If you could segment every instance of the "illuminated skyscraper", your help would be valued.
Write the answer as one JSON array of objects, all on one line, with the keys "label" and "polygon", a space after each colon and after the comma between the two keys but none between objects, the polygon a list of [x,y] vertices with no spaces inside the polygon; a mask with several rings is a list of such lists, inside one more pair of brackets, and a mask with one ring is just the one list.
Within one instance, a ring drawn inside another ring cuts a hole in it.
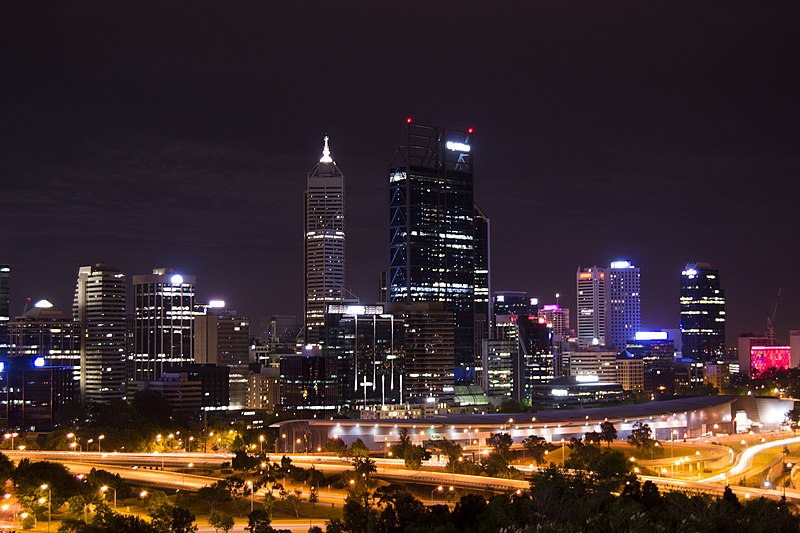
[{"label": "illuminated skyscraper", "polygon": [[577,276],[578,340],[581,348],[593,345],[606,345],[606,274],[604,269],[594,266],[589,268],[582,267],[578,269]]},{"label": "illuminated skyscraper", "polygon": [[75,371],[75,378],[78,379],[80,364],[80,326],[62,311],[47,300],[41,300],[36,303],[21,316],[15,317],[10,323],[9,331],[10,335],[10,355],[15,357],[22,356],[29,356],[42,359],[40,366],[72,367]]},{"label": "illuminated skyscraper", "polygon": [[134,344],[132,358],[131,379],[136,382],[151,381],[159,379],[163,373],[194,362],[193,341],[194,332],[195,276],[178,274],[174,269],[156,268],[151,275],[138,275],[133,277],[134,297]]},{"label": "illuminated skyscraper", "polygon": [[344,299],[345,269],[345,228],[344,177],[331,157],[327,136],[325,136],[322,156],[319,162],[308,174],[305,196],[304,256],[305,276],[305,340],[307,344],[315,344],[320,342],[320,328],[324,327],[326,305],[340,302]]},{"label": "illuminated skyscraper", "polygon": [[640,269],[634,266],[628,261],[616,261],[611,263],[610,268],[606,270],[608,277],[608,297],[607,314],[606,345],[621,350],[625,348],[626,342],[635,338],[635,334],[641,329],[640,280]]},{"label": "illuminated skyscraper", "polygon": [[0,357],[8,355],[9,341],[10,302],[10,281],[11,271],[9,265],[0,264]]},{"label": "illuminated skyscraper", "polygon": [[[489,258],[476,260],[475,240],[476,234],[475,215],[476,211],[473,195],[472,131],[449,131],[443,128],[413,124],[410,118],[389,171],[390,205],[389,296],[390,302],[443,302],[447,311],[454,313],[456,327],[454,342],[454,372],[457,383],[474,381],[475,353],[475,299],[476,269],[482,271]],[[488,287],[479,298],[488,299]]]},{"label": "illuminated skyscraper", "polygon": [[681,289],[680,302],[681,312],[682,356],[697,362],[722,361],[725,355],[725,303],[724,292],[721,288],[719,272],[706,263],[687,264],[681,275]]},{"label": "illuminated skyscraper", "polygon": [[93,266],[83,266],[79,270],[73,307],[73,318],[80,326],[82,332],[80,346],[80,388],[83,402],[108,402],[122,399],[126,392],[127,345],[126,334],[126,281],[125,274],[104,264],[97,264]]}]

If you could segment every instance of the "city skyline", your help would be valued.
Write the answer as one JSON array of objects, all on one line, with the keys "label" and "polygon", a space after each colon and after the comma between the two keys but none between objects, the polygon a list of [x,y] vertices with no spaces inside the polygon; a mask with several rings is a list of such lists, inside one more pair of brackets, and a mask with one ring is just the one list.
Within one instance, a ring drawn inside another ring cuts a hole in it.
[{"label": "city skyline", "polygon": [[[476,162],[475,194],[492,223],[493,289],[524,290],[550,304],[559,291],[562,305],[574,309],[574,268],[628,258],[643,270],[642,329],[677,327],[680,269],[688,262],[710,262],[725,276],[729,345],[739,333],[764,330],[779,287],[783,292],[776,322],[779,341],[800,324],[800,283],[790,268],[798,256],[785,237],[799,227],[790,200],[797,196],[795,130],[797,71],[788,63],[796,36],[794,18],[765,13],[755,25],[748,9],[731,5],[725,12],[698,5],[689,27],[675,9],[652,6],[631,10],[622,25],[614,13],[595,7],[578,14],[559,7],[528,6],[520,11],[519,22],[468,6],[441,28],[430,19],[384,7],[364,7],[375,16],[391,15],[422,33],[468,35],[470,69],[427,59],[427,44],[396,48],[377,29],[356,22],[348,13],[322,6],[319,18],[342,27],[342,38],[328,43],[320,21],[308,21],[306,48],[286,51],[281,44],[288,31],[275,22],[299,14],[289,5],[247,16],[231,11],[225,17],[197,14],[191,25],[174,32],[177,13],[108,11],[96,18],[78,10],[66,25],[63,13],[19,9],[20,24],[6,34],[21,46],[8,71],[17,82],[4,104],[7,121],[0,154],[7,194],[0,196],[0,262],[12,265],[12,316],[21,313],[25,298],[47,298],[68,309],[78,266],[104,261],[132,275],[170,264],[198,276],[198,299],[223,298],[250,318],[287,313],[302,315],[301,199],[304,175],[324,133],[336,139],[336,153],[348,166],[348,287],[365,302],[373,301],[377,276],[386,266],[386,172],[396,145],[398,127],[408,114],[421,122],[475,128]],[[229,22],[240,30],[220,58],[198,35],[219,35]],[[60,49],[48,44],[26,47],[25,20],[66,44]],[[313,65],[320,77],[344,81],[320,86],[298,83]],[[136,30],[147,22],[154,41],[147,47],[132,47]],[[409,78],[385,76],[381,67],[397,62]],[[747,252],[747,242],[756,242],[770,254]],[[363,38],[375,43],[375,55],[363,53]],[[173,52],[155,62],[161,43]],[[504,39],[493,39],[496,27],[508,27]],[[745,197],[749,214],[738,208]]]}]

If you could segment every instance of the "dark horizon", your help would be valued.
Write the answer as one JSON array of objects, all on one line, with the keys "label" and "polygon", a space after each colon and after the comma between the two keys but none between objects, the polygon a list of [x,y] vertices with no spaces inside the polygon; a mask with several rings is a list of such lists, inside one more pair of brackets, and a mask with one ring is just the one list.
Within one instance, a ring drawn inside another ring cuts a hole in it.
[{"label": "dark horizon", "polygon": [[387,265],[387,172],[406,117],[455,129],[474,127],[475,199],[492,221],[492,290],[525,290],[549,304],[561,292],[561,304],[574,312],[576,268],[626,258],[642,269],[642,327],[678,328],[679,274],[685,263],[705,261],[719,269],[726,294],[728,343],[742,332],[763,332],[779,288],[783,289],[776,320],[778,339],[786,342],[789,329],[800,328],[800,279],[794,271],[800,257],[790,239],[798,233],[798,156],[800,8],[792,3],[758,6],[742,3],[623,3],[612,5],[518,3],[490,9],[476,2],[412,3],[401,7],[355,1],[343,7],[314,2],[285,5],[251,2],[121,6],[90,2],[56,6],[15,5],[3,22],[3,126],[0,141],[0,262],[12,265],[12,314],[20,314],[26,297],[45,298],[69,312],[78,267],[102,261],[132,275],[149,273],[153,267],[173,266],[198,277],[198,299],[222,298],[257,324],[261,316],[302,313],[302,197],[307,173],[320,158],[323,135],[330,134],[332,155],[346,178],[347,284],[365,303],[377,300],[378,273]]}]

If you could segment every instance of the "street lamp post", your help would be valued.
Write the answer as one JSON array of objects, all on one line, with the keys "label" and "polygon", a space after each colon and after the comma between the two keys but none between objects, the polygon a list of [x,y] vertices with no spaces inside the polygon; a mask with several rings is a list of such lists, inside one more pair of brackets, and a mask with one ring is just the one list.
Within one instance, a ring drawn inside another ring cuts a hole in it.
[{"label": "street lamp post", "polygon": [[42,484],[40,487],[41,490],[48,490],[48,500],[47,498],[48,506],[48,526],[47,531],[50,532],[52,513],[51,496],[52,498],[51,488],[46,484]]},{"label": "street lamp post", "polygon": [[98,438],[98,453],[102,452],[101,451],[101,442],[105,437],[105,435],[99,435]]},{"label": "street lamp post", "polygon": [[263,435],[259,435],[260,451],[260,452],[262,456],[264,452],[263,447],[265,439],[265,436]]},{"label": "street lamp post", "polygon": [[431,493],[431,500],[434,501],[435,501],[435,499],[434,495],[437,491],[441,493],[444,489],[443,486],[440,485],[432,490]]},{"label": "street lamp post", "polygon": [[[115,487],[111,487],[113,491],[114,495],[113,499],[114,505],[114,509],[117,509],[117,490]],[[109,488],[109,487],[105,485],[100,487],[100,491],[105,494]]]},{"label": "street lamp post", "polygon": [[4,435],[4,439],[11,439],[11,447],[10,449],[14,450],[14,439],[19,436],[17,432],[13,432],[11,433],[5,433]]}]

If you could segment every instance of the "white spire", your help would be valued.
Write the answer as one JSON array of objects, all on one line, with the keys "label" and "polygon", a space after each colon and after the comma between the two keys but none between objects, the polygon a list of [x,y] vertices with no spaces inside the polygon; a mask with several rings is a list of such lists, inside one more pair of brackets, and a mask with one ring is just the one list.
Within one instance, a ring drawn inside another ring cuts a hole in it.
[{"label": "white spire", "polygon": [[322,158],[320,159],[320,163],[334,163],[330,155],[330,150],[328,145],[329,137],[326,135],[324,138],[324,145],[322,154]]}]

